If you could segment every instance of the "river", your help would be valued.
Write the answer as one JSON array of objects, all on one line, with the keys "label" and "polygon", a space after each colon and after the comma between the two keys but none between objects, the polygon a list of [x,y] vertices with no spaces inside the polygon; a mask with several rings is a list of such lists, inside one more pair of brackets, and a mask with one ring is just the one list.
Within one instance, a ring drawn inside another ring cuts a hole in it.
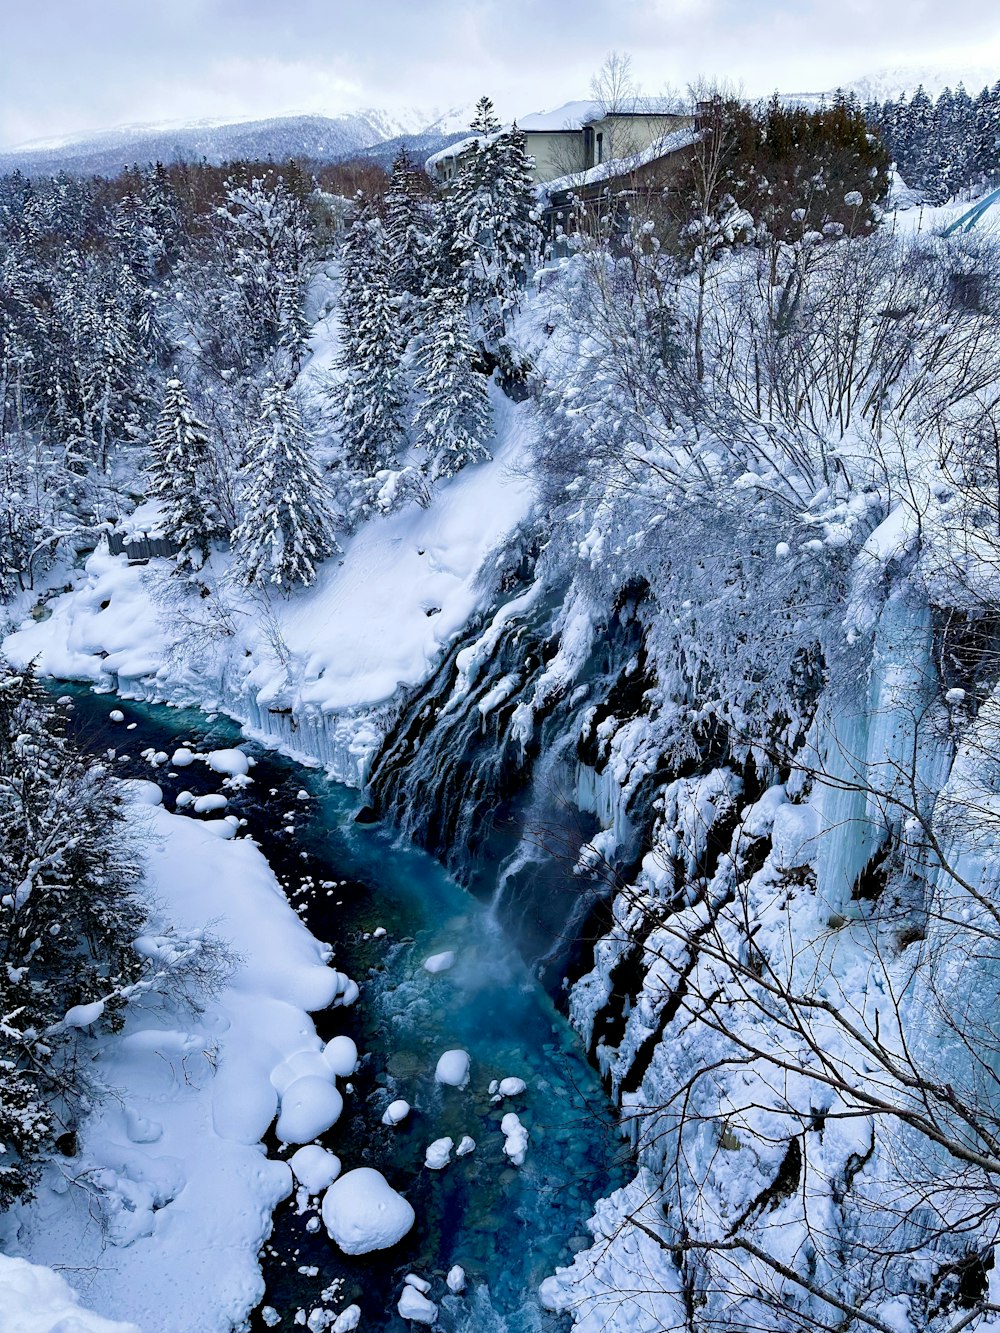
[{"label": "river", "polygon": [[[320,1140],[340,1157],[346,1169],[373,1165],[414,1204],[418,1223],[393,1249],[348,1260],[321,1230],[307,1230],[315,1209],[300,1213],[292,1199],[276,1211],[272,1239],[262,1258],[269,1305],[282,1317],[278,1329],[295,1328],[295,1313],[323,1305],[320,1293],[335,1286],[331,1309],[358,1303],[362,1329],[401,1333],[408,1327],[395,1311],[404,1275],[413,1272],[429,1280],[445,1333],[534,1333],[565,1328],[565,1319],[544,1313],[535,1295],[542,1278],[588,1243],[585,1225],[593,1201],[626,1181],[627,1154],[609,1101],[571,1028],[482,902],[460,887],[431,857],[400,842],[383,826],[356,823],[361,794],[329,781],[322,773],[243,740],[236,725],[223,716],[126,702],[79,687],[57,686],[73,700],[71,730],[89,752],[115,751],[114,768],[124,777],[154,778],[169,810],[182,788],[198,794],[218,789],[218,778],[206,765],[152,770],[142,750],[172,751],[182,743],[203,750],[239,744],[257,759],[252,785],[231,795],[229,811],[241,817],[308,927],[335,950],[335,965],[362,986],[358,1004],[314,1015],[323,1039],[342,1032],[354,1038],[363,1057],[339,1122]],[[463,1093],[434,1083],[437,1057],[455,1046],[471,1055],[472,1081]],[[474,1137],[477,1151],[436,1172],[423,1167],[425,1148],[435,1138]],[[506,1162],[499,1120],[513,1108],[530,1132],[527,1159],[519,1169]],[[488,1083],[507,1076],[523,1077],[529,1090],[512,1102],[492,1103]],[[381,1125],[382,1107],[399,1096],[415,1109],[393,1130]],[[445,1295],[444,1276],[456,1262],[466,1270],[469,1291],[463,1296]],[[452,969],[433,976],[422,967],[426,957],[446,949],[457,955]],[[125,724],[108,720],[116,707],[125,713]],[[266,1326],[259,1310],[250,1323],[255,1331]]]}]

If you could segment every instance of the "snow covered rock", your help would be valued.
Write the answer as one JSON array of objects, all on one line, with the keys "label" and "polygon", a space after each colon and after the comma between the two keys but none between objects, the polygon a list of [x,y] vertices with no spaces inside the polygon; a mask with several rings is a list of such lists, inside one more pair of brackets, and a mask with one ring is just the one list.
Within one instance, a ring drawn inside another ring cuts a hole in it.
[{"label": "snow covered rock", "polygon": [[404,1285],[412,1287],[416,1290],[425,1295],[431,1290],[431,1283],[418,1275],[413,1273],[408,1273],[404,1279]]},{"label": "snow covered rock", "polygon": [[163,798],[163,792],[161,787],[152,781],[137,779],[129,783],[130,790],[140,804],[152,806],[161,805]]},{"label": "snow covered rock", "polygon": [[220,793],[202,795],[194,801],[193,808],[196,813],[206,813],[225,808],[228,804],[228,798]]},{"label": "snow covered rock", "polygon": [[476,1143],[474,1139],[468,1135],[464,1135],[460,1141],[455,1151],[457,1157],[462,1157],[470,1154],[475,1151]]},{"label": "snow covered rock", "polygon": [[193,751],[187,747],[178,747],[174,752],[170,761],[172,767],[177,768],[189,766],[194,762],[195,756]]},{"label": "snow covered rock", "polygon": [[237,748],[214,750],[205,757],[208,765],[215,772],[229,776],[239,776],[246,775],[249,771],[250,759],[243,751]]},{"label": "snow covered rock", "polygon": [[443,1137],[432,1142],[426,1149],[424,1166],[433,1170],[441,1170],[449,1163],[452,1150],[454,1146],[454,1140],[450,1137]]},{"label": "snow covered rock", "polygon": [[358,1328],[361,1317],[361,1311],[359,1306],[353,1304],[345,1308],[332,1324],[332,1333],[351,1333]]},{"label": "snow covered rock", "polygon": [[412,1286],[405,1285],[397,1307],[401,1317],[415,1323],[429,1326],[434,1323],[437,1317],[437,1306]]},{"label": "snow covered rock", "polygon": [[517,1115],[513,1113],[507,1113],[501,1121],[501,1130],[505,1137],[504,1151],[514,1166],[522,1165],[526,1156],[528,1141],[528,1131],[521,1123]]},{"label": "snow covered rock", "polygon": [[270,1080],[279,1095],[283,1095],[293,1082],[302,1077],[310,1075],[318,1077],[329,1083],[333,1084],[333,1073],[324,1057],[323,1051],[315,1049],[304,1049],[296,1052],[278,1065],[271,1071]]},{"label": "snow covered rock", "polygon": [[341,1165],[339,1158],[318,1144],[309,1144],[298,1149],[288,1161],[296,1180],[312,1194],[317,1194],[330,1186],[340,1173]]},{"label": "snow covered rock", "polygon": [[445,951],[429,956],[424,962],[423,967],[428,973],[437,974],[448,970],[454,965],[455,955],[453,951]]},{"label": "snow covered rock", "polygon": [[345,1254],[356,1255],[391,1247],[410,1231],[415,1221],[415,1213],[408,1201],[391,1187],[379,1171],[369,1168],[356,1168],[342,1176],[331,1185],[323,1199],[322,1214],[328,1233]]},{"label": "snow covered rock", "polygon": [[327,1042],[323,1052],[323,1058],[333,1073],[339,1077],[349,1077],[357,1070],[358,1060],[358,1053],[356,1043],[347,1035],[338,1035]]},{"label": "snow covered rock", "polygon": [[116,709],[109,712],[109,719],[111,722],[118,723],[124,722],[125,718],[124,713],[120,710]]},{"label": "snow covered rock", "polygon": [[506,1098],[512,1098],[522,1094],[527,1090],[527,1085],[523,1079],[516,1077],[507,1077],[499,1081],[497,1087],[497,1091],[500,1096]]},{"label": "snow covered rock", "polygon": [[281,1097],[281,1106],[276,1128],[277,1138],[286,1143],[306,1144],[335,1124],[343,1111],[343,1099],[337,1088],[317,1075],[305,1075],[291,1083]]},{"label": "snow covered rock", "polygon": [[402,1099],[397,1099],[389,1104],[382,1116],[383,1125],[395,1126],[405,1119],[411,1109],[409,1103]]},{"label": "snow covered rock", "polygon": [[466,1287],[466,1277],[464,1269],[459,1265],[455,1264],[449,1271],[446,1278],[446,1285],[451,1293],[457,1295],[462,1293]]},{"label": "snow covered rock", "polygon": [[470,1074],[470,1058],[467,1052],[461,1049],[454,1049],[445,1052],[438,1060],[435,1073],[435,1078],[438,1083],[459,1088],[464,1088],[468,1085]]}]

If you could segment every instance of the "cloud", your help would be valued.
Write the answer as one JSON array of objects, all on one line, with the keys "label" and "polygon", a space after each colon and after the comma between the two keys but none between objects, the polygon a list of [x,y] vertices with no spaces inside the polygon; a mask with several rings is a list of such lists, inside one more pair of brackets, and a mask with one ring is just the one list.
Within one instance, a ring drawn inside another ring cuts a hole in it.
[{"label": "cloud", "polygon": [[887,66],[994,63],[1000,76],[1000,20],[982,0],[951,0],[947,7],[927,0],[826,0],[409,0],[169,0],[44,0],[34,5],[9,5],[4,17],[5,72],[0,87],[0,144],[138,122],[281,114],[297,110],[333,113],[365,107],[446,107],[468,104],[485,90],[510,117],[582,95],[609,47],[632,52],[636,72],[647,92],[683,86],[700,75],[721,76],[755,93],[826,88]]}]

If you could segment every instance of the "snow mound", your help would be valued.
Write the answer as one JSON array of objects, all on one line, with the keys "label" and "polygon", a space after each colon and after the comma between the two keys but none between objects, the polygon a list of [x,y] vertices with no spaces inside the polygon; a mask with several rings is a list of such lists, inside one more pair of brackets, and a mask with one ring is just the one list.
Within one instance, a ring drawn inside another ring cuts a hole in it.
[{"label": "snow mound", "polygon": [[431,956],[426,959],[423,965],[424,969],[431,974],[435,974],[443,972],[451,968],[455,961],[455,955],[453,951],[445,951]]},{"label": "snow mound", "polygon": [[204,757],[208,765],[215,772],[229,776],[243,776],[249,772],[250,759],[243,751],[237,748],[228,748],[210,752]]},{"label": "snow mound", "polygon": [[470,1154],[475,1151],[476,1143],[472,1137],[468,1135],[464,1135],[460,1141],[456,1150],[456,1157],[462,1157]]},{"label": "snow mound", "polygon": [[358,1053],[356,1043],[347,1035],[338,1035],[331,1039],[326,1045],[323,1052],[323,1058],[334,1075],[345,1078],[351,1076],[357,1068],[358,1062]]},{"label": "snow mound", "polygon": [[464,1088],[468,1085],[470,1074],[470,1058],[467,1052],[461,1049],[453,1049],[445,1052],[438,1060],[435,1073],[435,1078],[438,1083],[459,1088]]},{"label": "snow mound", "polygon": [[359,1327],[361,1316],[360,1306],[353,1304],[344,1309],[332,1324],[332,1333],[351,1333]]},{"label": "snow mound", "polygon": [[414,1323],[431,1326],[437,1318],[437,1306],[425,1296],[410,1285],[405,1285],[398,1304],[398,1311],[401,1317]]},{"label": "snow mound", "polygon": [[464,1269],[459,1265],[455,1264],[449,1271],[446,1278],[446,1285],[451,1293],[457,1295],[462,1293],[466,1287],[466,1277]]},{"label": "snow mound", "polygon": [[528,1131],[521,1123],[517,1115],[513,1113],[507,1113],[501,1121],[501,1130],[505,1137],[504,1151],[514,1166],[521,1166],[525,1160],[528,1142]]},{"label": "snow mound", "polygon": [[25,1260],[0,1254],[0,1333],[139,1333],[138,1325],[108,1320],[86,1310],[79,1303],[79,1297],[60,1276],[47,1268],[32,1264]]},{"label": "snow mound", "polygon": [[305,1075],[292,1082],[281,1097],[281,1108],[276,1127],[276,1135],[281,1142],[306,1144],[330,1128],[339,1118],[343,1109],[342,1095],[331,1083],[315,1075]]},{"label": "snow mound", "polygon": [[449,1164],[452,1150],[454,1146],[454,1140],[450,1137],[443,1137],[432,1142],[426,1149],[424,1166],[432,1170],[440,1170]]},{"label": "snow mound", "polygon": [[308,1190],[310,1194],[317,1194],[331,1185],[340,1173],[341,1165],[339,1158],[319,1145],[311,1144],[299,1148],[290,1158],[289,1163],[296,1180]]},{"label": "snow mound", "polygon": [[409,1103],[402,1099],[398,1099],[389,1104],[382,1116],[382,1125],[395,1126],[407,1117],[411,1109]]},{"label": "snow mound", "polygon": [[410,1231],[415,1221],[415,1213],[408,1201],[391,1187],[379,1171],[369,1168],[357,1168],[342,1176],[331,1185],[323,1199],[322,1214],[328,1233],[346,1255],[359,1255],[391,1247]]},{"label": "snow mound", "polygon": [[527,1086],[524,1080],[518,1077],[507,1077],[499,1081],[497,1088],[497,1092],[501,1097],[512,1098],[522,1094],[526,1091]]}]

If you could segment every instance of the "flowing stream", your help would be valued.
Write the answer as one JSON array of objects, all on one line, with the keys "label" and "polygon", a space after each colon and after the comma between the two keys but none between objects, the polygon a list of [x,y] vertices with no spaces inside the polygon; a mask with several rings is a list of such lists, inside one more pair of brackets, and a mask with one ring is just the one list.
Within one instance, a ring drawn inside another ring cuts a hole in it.
[{"label": "flowing stream", "polygon": [[[589,1242],[585,1227],[591,1202],[625,1182],[628,1161],[611,1105],[571,1029],[485,905],[463,889],[429,856],[397,841],[386,827],[354,822],[362,798],[311,769],[244,741],[232,721],[195,712],[125,702],[78,687],[56,687],[73,698],[72,731],[88,752],[115,751],[114,766],[122,776],[153,778],[162,788],[168,810],[183,788],[198,794],[218,790],[219,778],[204,765],[152,769],[142,750],[172,751],[184,742],[201,751],[239,743],[257,759],[252,785],[231,795],[229,810],[248,821],[241,833],[257,841],[309,929],[335,948],[335,966],[359,982],[362,998],[352,1007],[314,1015],[323,1039],[342,1031],[354,1038],[363,1057],[339,1123],[320,1140],[341,1158],[344,1169],[373,1165],[413,1203],[418,1219],[411,1233],[392,1250],[346,1259],[322,1230],[307,1229],[317,1210],[290,1200],[279,1208],[263,1259],[268,1305],[280,1314],[279,1330],[303,1326],[297,1312],[359,1304],[362,1329],[401,1333],[408,1327],[395,1311],[404,1276],[412,1272],[430,1281],[445,1333],[528,1333],[565,1327],[563,1319],[544,1313],[535,1296],[541,1279]],[[438,1055],[458,1046],[471,1054],[472,1083],[463,1091],[441,1087],[433,1080]],[[477,1151],[436,1172],[423,1167],[425,1147],[438,1137],[474,1137]],[[500,1118],[515,1109],[531,1136],[524,1166],[513,1168],[504,1157]],[[505,1076],[522,1077],[529,1089],[514,1101],[493,1104],[487,1086]],[[383,1107],[400,1096],[415,1109],[395,1130],[381,1125]],[[467,1271],[468,1292],[449,1296],[442,1279],[456,1262]],[[457,954],[453,968],[433,976],[422,967],[426,957],[446,949]],[[108,720],[115,707],[125,712],[124,724]],[[250,1327],[267,1327],[259,1310]]]}]

